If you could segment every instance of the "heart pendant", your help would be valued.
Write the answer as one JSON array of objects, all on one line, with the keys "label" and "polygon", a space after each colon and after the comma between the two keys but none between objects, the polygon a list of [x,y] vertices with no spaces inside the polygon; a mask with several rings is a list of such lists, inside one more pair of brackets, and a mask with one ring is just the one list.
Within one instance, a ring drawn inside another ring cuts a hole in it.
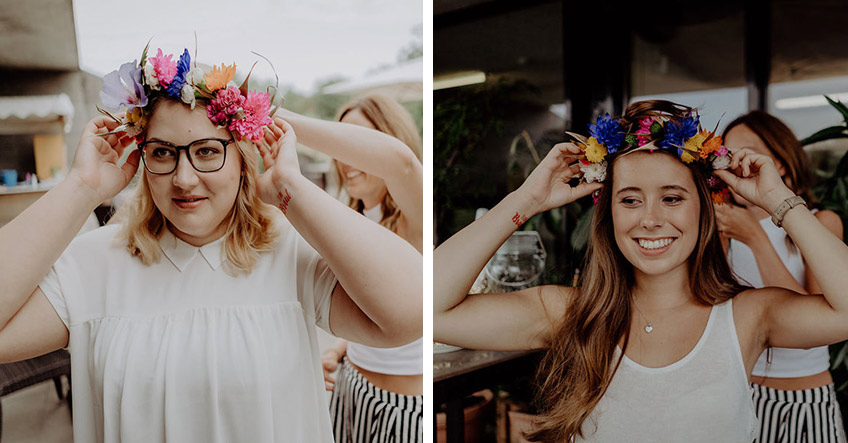
[{"label": "heart pendant", "polygon": [[648,333],[652,332],[653,328],[652,325],[648,324],[649,325],[646,325],[644,329],[645,329],[646,333]]}]

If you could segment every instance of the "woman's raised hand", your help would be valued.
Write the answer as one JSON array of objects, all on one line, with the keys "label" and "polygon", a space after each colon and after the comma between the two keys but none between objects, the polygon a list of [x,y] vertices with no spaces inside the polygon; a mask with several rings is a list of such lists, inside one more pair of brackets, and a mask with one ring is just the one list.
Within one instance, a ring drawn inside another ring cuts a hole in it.
[{"label": "woman's raised hand", "polygon": [[279,206],[288,202],[285,197],[285,178],[290,177],[294,174],[301,175],[296,151],[297,139],[294,131],[290,124],[281,118],[275,117],[272,124],[268,125],[265,129],[264,144],[261,140],[257,145],[263,160],[266,171],[259,176],[258,184],[260,196],[264,202]]},{"label": "woman's raised hand", "polygon": [[777,170],[773,161],[770,157],[756,153],[748,149],[743,149],[733,152],[730,166],[725,170],[716,170],[715,174],[743,198],[772,214],[785,199],[793,196],[794,192],[786,186]]},{"label": "woman's raised hand", "polygon": [[91,120],[84,128],[68,177],[77,181],[93,192],[93,197],[97,200],[94,204],[99,204],[115,196],[128,185],[138,169],[140,158],[140,153],[137,149],[130,153],[123,165],[119,167],[118,162],[122,156],[126,147],[132,143],[133,139],[123,134],[97,135],[112,131],[120,124],[105,116],[100,116]]},{"label": "woman's raised hand", "polygon": [[582,155],[582,150],[577,146],[571,143],[561,143],[554,146],[528,177],[518,190],[535,205],[534,214],[565,205],[589,194],[602,187],[600,183],[581,183],[576,186],[572,186],[567,183],[580,173],[577,157]]}]

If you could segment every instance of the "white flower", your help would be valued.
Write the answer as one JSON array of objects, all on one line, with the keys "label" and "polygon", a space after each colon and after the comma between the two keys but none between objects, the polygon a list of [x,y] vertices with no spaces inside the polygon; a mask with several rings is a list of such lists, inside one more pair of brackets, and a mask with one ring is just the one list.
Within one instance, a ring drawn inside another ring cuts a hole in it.
[{"label": "white flower", "polygon": [[599,163],[591,163],[589,164],[579,163],[579,167],[587,184],[594,181],[601,182],[605,180],[606,176],[607,162],[603,161]]},{"label": "white flower", "polygon": [[139,135],[142,131],[144,129],[138,124],[127,124],[126,130],[124,131],[127,137],[135,137]]},{"label": "white flower", "polygon": [[187,82],[192,85],[200,85],[204,80],[205,73],[201,67],[193,67],[190,71],[186,77]]},{"label": "white flower", "polygon": [[146,62],[144,66],[145,83],[152,89],[156,90],[160,90],[160,86],[155,74],[155,69],[152,63]]},{"label": "white flower", "polygon": [[187,83],[182,86],[181,92],[181,98],[184,103],[191,105],[191,109],[194,109],[196,104],[195,93],[194,88],[189,84]]},{"label": "white flower", "polygon": [[719,170],[728,168],[730,164],[731,160],[729,153],[728,155],[720,156],[715,158],[712,164],[714,169]]}]

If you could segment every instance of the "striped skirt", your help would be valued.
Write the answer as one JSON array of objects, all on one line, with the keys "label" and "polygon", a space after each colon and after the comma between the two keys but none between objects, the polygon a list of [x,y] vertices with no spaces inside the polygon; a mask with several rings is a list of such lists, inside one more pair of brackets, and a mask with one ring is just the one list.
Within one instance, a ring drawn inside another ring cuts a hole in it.
[{"label": "striped skirt", "polygon": [[812,389],[791,391],[779,390],[752,383],[754,407],[760,424],[759,443],[807,443],[822,442],[847,443],[839,406],[837,402],[833,384]]},{"label": "striped skirt", "polygon": [[423,443],[423,397],[398,394],[378,388],[361,375],[345,358],[338,375],[330,404],[330,411],[333,421],[333,430],[336,443]]}]

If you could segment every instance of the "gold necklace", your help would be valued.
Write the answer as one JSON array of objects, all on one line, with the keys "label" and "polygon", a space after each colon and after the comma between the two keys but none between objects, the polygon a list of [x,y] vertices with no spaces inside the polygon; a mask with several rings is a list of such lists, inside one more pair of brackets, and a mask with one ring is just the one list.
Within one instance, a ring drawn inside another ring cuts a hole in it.
[{"label": "gold necklace", "polygon": [[645,323],[644,329],[646,333],[650,333],[654,330],[654,325],[659,323],[665,319],[673,313],[678,309],[687,304],[691,300],[689,299],[679,305],[672,308],[670,307],[671,311],[659,319],[653,322],[649,321],[639,308],[634,298],[633,305],[644,321]]}]

